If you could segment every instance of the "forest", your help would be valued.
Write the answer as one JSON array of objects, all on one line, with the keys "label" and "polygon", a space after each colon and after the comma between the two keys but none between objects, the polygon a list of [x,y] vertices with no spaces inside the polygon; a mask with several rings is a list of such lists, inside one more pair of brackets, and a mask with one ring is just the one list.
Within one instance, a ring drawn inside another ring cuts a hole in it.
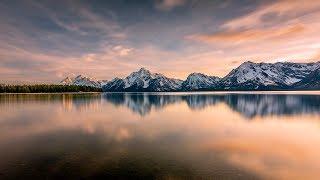
[{"label": "forest", "polygon": [[67,85],[42,84],[34,85],[10,85],[0,84],[0,93],[54,93],[73,92],[100,92],[103,90],[100,88],[93,87],[87,86]]}]

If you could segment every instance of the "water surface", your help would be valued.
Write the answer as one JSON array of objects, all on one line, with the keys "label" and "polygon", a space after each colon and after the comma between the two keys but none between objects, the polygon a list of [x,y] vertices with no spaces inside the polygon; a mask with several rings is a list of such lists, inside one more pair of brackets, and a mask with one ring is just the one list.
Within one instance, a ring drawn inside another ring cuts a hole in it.
[{"label": "water surface", "polygon": [[0,179],[84,179],[101,178],[124,179],[274,179],[320,179],[320,92],[281,92],[256,92],[254,93],[126,93],[82,94],[14,94],[0,95]]}]

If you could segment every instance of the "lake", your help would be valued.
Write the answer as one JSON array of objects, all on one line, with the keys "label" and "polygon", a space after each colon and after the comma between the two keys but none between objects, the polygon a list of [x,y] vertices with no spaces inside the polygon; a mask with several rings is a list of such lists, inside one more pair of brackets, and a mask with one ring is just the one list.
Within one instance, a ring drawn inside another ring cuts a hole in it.
[{"label": "lake", "polygon": [[96,178],[119,179],[278,179],[320,179],[320,92],[227,92],[207,93],[103,93],[81,94],[4,94],[0,96],[0,179],[91,179]]}]

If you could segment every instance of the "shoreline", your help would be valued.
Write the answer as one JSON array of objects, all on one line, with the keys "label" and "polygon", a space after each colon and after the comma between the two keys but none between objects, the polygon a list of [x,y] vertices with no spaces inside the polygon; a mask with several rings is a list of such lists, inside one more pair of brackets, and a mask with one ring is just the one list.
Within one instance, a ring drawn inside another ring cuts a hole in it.
[{"label": "shoreline", "polygon": [[272,91],[273,90],[267,91],[258,91],[254,90],[256,91],[185,91],[165,92],[51,92],[53,93],[48,92],[42,93],[0,93],[0,95],[16,95],[14,94],[21,95],[35,95],[56,94],[102,94],[106,93],[113,94],[162,94],[173,95],[194,94],[301,94],[320,95],[320,90],[288,90],[278,91],[280,90]]},{"label": "shoreline", "polygon": [[11,94],[93,94],[104,93],[102,92],[45,92],[43,93],[0,93],[0,95]]}]

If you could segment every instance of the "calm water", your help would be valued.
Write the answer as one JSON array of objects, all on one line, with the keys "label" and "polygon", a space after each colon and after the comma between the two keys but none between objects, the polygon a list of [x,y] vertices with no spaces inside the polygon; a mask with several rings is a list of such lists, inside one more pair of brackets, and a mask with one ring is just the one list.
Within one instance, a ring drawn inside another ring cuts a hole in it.
[{"label": "calm water", "polygon": [[89,179],[93,178],[132,179],[314,179],[320,179],[320,93],[316,92],[287,94],[265,93],[244,94],[234,93],[230,94],[222,93],[176,93],[148,94],[144,93],[71,94],[14,95],[0,95],[0,179],[25,179],[29,178],[48,179]]}]

